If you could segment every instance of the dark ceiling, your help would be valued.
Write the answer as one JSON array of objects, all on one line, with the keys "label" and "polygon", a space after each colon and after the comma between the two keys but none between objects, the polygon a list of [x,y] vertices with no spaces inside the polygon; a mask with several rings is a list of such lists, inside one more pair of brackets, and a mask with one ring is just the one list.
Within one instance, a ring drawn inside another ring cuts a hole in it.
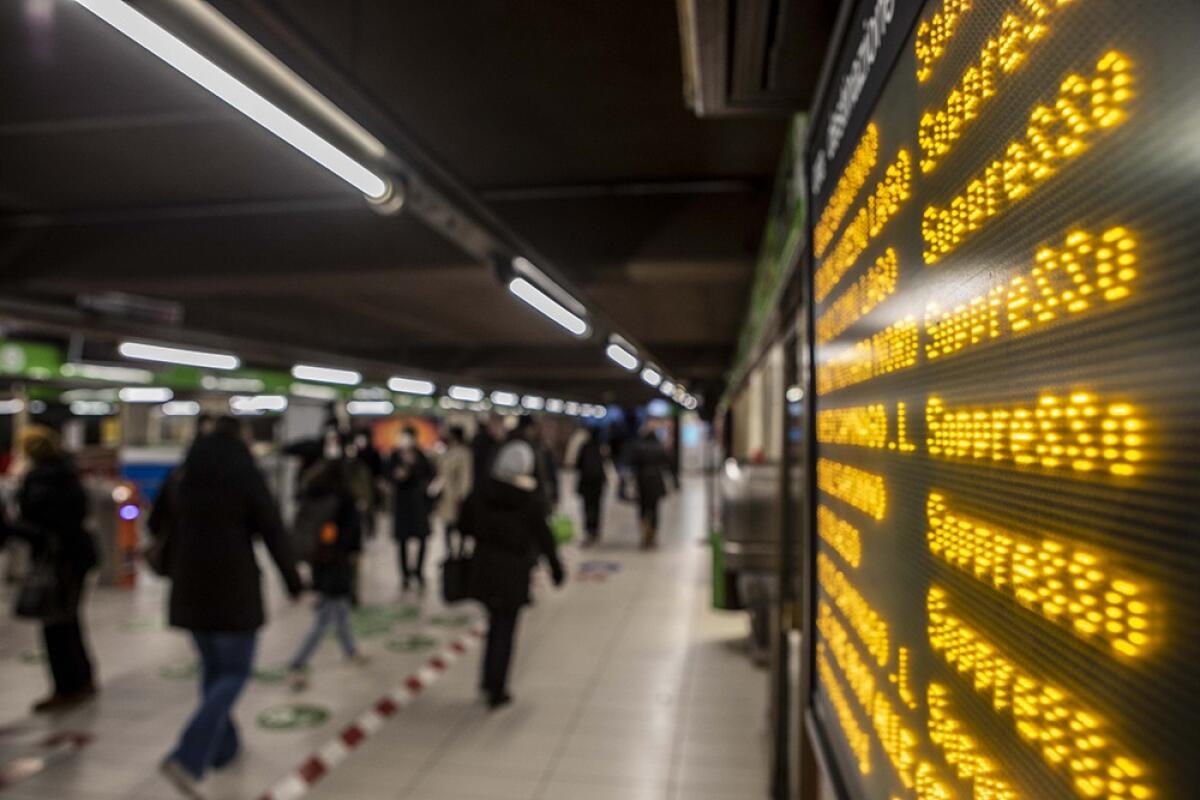
[{"label": "dark ceiling", "polygon": [[[67,0],[15,0],[0,4],[0,292],[7,301],[24,300],[30,310],[73,305],[77,294],[111,289],[181,302],[185,311],[180,340],[193,333],[269,342],[375,362],[460,374],[484,381],[606,399],[634,399],[646,388],[605,360],[600,343],[574,340],[509,295],[489,268],[410,214],[386,217],[371,212],[353,190]],[[677,377],[703,385],[727,370],[744,307],[772,178],[789,118],[782,116],[699,119],[684,106],[675,4],[659,0],[454,0],[219,0],[216,6],[354,117],[366,98],[373,118],[387,118],[403,131],[618,326],[647,348]],[[275,44],[304,42],[303,60]]]}]

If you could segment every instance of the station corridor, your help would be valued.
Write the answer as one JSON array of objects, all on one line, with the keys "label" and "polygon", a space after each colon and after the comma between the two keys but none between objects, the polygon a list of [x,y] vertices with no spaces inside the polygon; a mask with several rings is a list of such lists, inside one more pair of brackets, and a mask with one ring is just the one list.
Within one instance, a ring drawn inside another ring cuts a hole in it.
[{"label": "station corridor", "polygon": [[[445,800],[743,798],[766,797],[766,680],[743,652],[748,623],[745,614],[710,610],[708,550],[702,544],[705,515],[704,482],[696,476],[664,504],[661,548],[647,554],[636,549],[634,506],[607,499],[605,540],[595,549],[566,548],[570,577],[561,592],[540,579],[535,604],[522,618],[513,675],[514,704],[490,714],[477,695],[479,646],[471,649],[308,789],[309,798]],[[0,622],[0,675],[7,690],[0,694],[0,751],[6,772],[37,766],[29,758],[48,757],[44,770],[0,791],[10,799],[155,800],[175,797],[155,769],[194,706],[193,654],[183,634],[162,628],[163,585],[145,576],[135,590],[102,589],[92,592],[87,616],[102,692],[91,706],[48,720],[29,718],[28,705],[46,689],[35,628],[10,619]],[[385,525],[369,546],[362,609],[355,617],[360,646],[372,659],[365,667],[345,663],[331,640],[314,657],[311,687],[296,694],[281,672],[311,622],[311,596],[292,607],[276,583],[271,584],[271,618],[260,641],[256,675],[236,711],[245,749],[236,763],[207,782],[209,797],[222,800],[262,797],[337,736],[349,723],[417,671],[450,640],[470,635],[480,616],[471,604],[444,609],[436,601],[436,549],[426,564],[431,586],[422,600],[398,596],[393,544]],[[574,512],[576,495],[565,486],[563,511]],[[50,732],[62,734],[53,747],[45,747]],[[91,739],[80,747],[70,737],[76,733]]]}]

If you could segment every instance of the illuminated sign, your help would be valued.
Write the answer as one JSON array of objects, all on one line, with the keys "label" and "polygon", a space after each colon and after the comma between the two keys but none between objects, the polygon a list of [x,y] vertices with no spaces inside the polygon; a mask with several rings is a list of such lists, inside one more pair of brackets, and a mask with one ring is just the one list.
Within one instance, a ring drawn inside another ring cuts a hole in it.
[{"label": "illuminated sign", "polygon": [[860,0],[852,5],[809,142],[814,484],[814,599],[809,627],[816,737],[851,800],[1165,800],[1200,794],[1200,370],[1200,4],[1117,0]]}]

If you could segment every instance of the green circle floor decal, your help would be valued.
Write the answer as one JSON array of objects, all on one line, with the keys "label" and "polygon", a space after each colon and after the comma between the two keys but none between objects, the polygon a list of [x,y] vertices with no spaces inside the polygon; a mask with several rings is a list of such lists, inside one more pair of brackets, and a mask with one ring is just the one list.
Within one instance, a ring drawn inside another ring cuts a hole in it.
[{"label": "green circle floor decal", "polygon": [[283,682],[287,676],[287,668],[284,666],[276,666],[274,667],[265,667],[257,669],[253,672],[253,679],[261,683],[274,684]]},{"label": "green circle floor decal", "polygon": [[47,659],[46,655],[43,651],[36,649],[28,649],[21,652],[18,659],[25,664],[41,664],[46,663]]},{"label": "green circle floor decal", "polygon": [[172,680],[182,680],[196,678],[199,674],[199,665],[195,662],[181,662],[162,666],[159,671],[160,676],[165,679]]},{"label": "green circle floor decal", "polygon": [[142,633],[158,631],[164,629],[164,622],[160,615],[146,615],[125,620],[118,623],[118,629],[124,632],[133,633]]},{"label": "green circle floor decal", "polygon": [[388,649],[397,652],[415,652],[433,648],[439,641],[434,637],[422,634],[412,634],[404,637],[391,640],[387,644]]},{"label": "green circle floor decal", "polygon": [[451,627],[460,627],[469,624],[471,620],[471,616],[467,614],[443,614],[434,616],[429,620],[432,625]]},{"label": "green circle floor decal", "polygon": [[259,713],[257,720],[259,727],[274,731],[288,731],[314,728],[324,723],[330,716],[329,709],[319,706],[297,703],[289,703],[270,707]]}]

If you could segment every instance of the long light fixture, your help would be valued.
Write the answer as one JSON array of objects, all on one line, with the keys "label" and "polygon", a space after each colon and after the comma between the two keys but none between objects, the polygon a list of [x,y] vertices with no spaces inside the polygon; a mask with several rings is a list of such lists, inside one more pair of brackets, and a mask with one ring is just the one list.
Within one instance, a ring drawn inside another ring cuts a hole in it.
[{"label": "long light fixture", "polygon": [[518,395],[511,392],[501,391],[492,391],[490,398],[493,403],[498,406],[511,407],[517,405],[519,400]]},{"label": "long light fixture", "polygon": [[522,398],[521,403],[522,407],[528,410],[542,410],[545,406],[545,399],[539,396],[526,395]]},{"label": "long light fixture", "polygon": [[100,401],[77,400],[70,403],[69,409],[72,414],[78,416],[107,416],[113,414],[115,410],[114,406],[108,402]]},{"label": "long light fixture", "polygon": [[605,352],[609,359],[626,370],[631,371],[635,370],[638,366],[639,362],[636,353],[631,350],[626,348],[621,341],[618,341],[614,338],[607,347]]},{"label": "long light fixture", "polygon": [[658,387],[662,380],[662,374],[658,369],[651,365],[647,365],[641,371],[640,376],[643,381],[652,387]]},{"label": "long light fixture", "polygon": [[361,374],[356,371],[304,364],[295,364],[290,372],[295,378],[302,380],[352,386],[358,385],[362,380]]},{"label": "long light fixture", "polygon": [[433,394],[435,390],[435,386],[433,382],[427,380],[398,376],[394,376],[388,380],[388,388],[395,392],[406,394],[427,396]]},{"label": "long light fixture", "polygon": [[198,416],[201,410],[199,402],[186,400],[184,401],[172,401],[164,403],[161,408],[163,414],[167,416],[187,417]]},{"label": "long light fixture", "polygon": [[234,354],[202,351],[169,346],[156,345],[138,342],[124,341],[118,347],[118,353],[127,358],[211,369],[230,370],[240,366],[240,359]]},{"label": "long light fixture", "polygon": [[19,398],[10,399],[0,400],[0,415],[13,415],[18,414],[25,409],[25,403]]},{"label": "long light fixture", "polygon": [[60,371],[64,377],[119,383],[146,384],[153,382],[154,373],[148,370],[129,367],[114,366],[73,362],[63,363]]},{"label": "long light fixture", "polygon": [[564,401],[556,398],[550,398],[545,401],[545,411],[552,413],[562,413],[564,406]]},{"label": "long light fixture", "polygon": [[282,412],[288,408],[288,398],[282,395],[260,395],[244,396],[236,395],[229,398],[230,409],[234,414],[250,416],[259,415],[265,412]]},{"label": "long light fixture", "polygon": [[348,402],[346,408],[348,413],[353,416],[387,416],[393,413],[395,409],[393,403],[387,400],[353,400]]},{"label": "long light fixture", "polygon": [[580,413],[580,404],[573,401],[567,401],[564,406],[564,411],[567,415],[574,416],[578,416]]},{"label": "long light fixture", "polygon": [[174,395],[171,389],[164,387],[150,387],[141,386],[137,387],[127,387],[120,389],[118,396],[121,401],[128,403],[164,403],[171,400]]},{"label": "long light fixture", "polygon": [[303,398],[321,401],[333,401],[339,398],[339,393],[337,389],[329,386],[301,383],[293,382],[290,386],[289,391],[292,395]]},{"label": "long light fixture", "polygon": [[589,330],[589,325],[582,317],[561,304],[524,277],[515,277],[509,282],[508,287],[510,292],[575,336],[584,336]]},{"label": "long light fixture", "polygon": [[666,396],[673,396],[675,389],[675,384],[668,380],[661,382],[658,388],[661,393]]},{"label": "long light fixture", "polygon": [[481,401],[484,396],[483,390],[479,388],[459,385],[453,385],[448,389],[448,394],[452,399],[468,403],[473,403]]},{"label": "long light fixture", "polygon": [[385,201],[394,189],[389,182],[377,175],[221,68],[178,38],[121,0],[76,0],[77,3],[243,114],[315,161],[375,201]]}]

